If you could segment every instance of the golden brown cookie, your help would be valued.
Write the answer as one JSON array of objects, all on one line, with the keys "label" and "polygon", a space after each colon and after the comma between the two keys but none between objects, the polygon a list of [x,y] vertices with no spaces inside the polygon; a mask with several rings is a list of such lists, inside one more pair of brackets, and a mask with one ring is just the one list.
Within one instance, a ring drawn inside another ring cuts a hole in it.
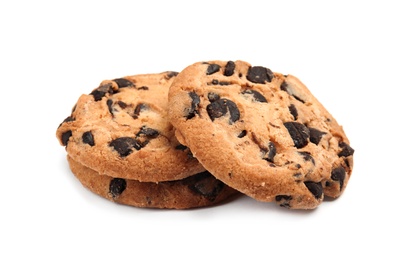
[{"label": "golden brown cookie", "polygon": [[243,61],[210,61],[192,64],[179,73],[169,91],[169,119],[176,129],[176,136],[181,143],[189,147],[195,157],[216,177],[228,185],[258,200],[268,202],[273,201],[286,208],[299,209],[311,209],[317,207],[322,201],[324,196],[339,197],[345,189],[352,171],[354,150],[350,147],[348,138],[336,120],[312,94],[304,84],[294,76],[275,73],[269,69],[261,66],[253,66]]},{"label": "golden brown cookie", "polygon": [[79,163],[68,156],[68,160],[70,168],[73,173],[82,184],[91,191],[107,199],[118,203],[138,207],[155,208],[183,209],[210,206],[223,202],[230,197],[240,193],[214,178],[208,171],[196,174],[181,180],[161,182],[156,183],[152,182],[142,182],[120,178],[116,178],[105,175],[101,175],[97,172]]},{"label": "golden brown cookie", "polygon": [[64,120],[56,131],[56,135],[61,145],[65,146],[67,151],[74,159],[101,174],[119,178],[131,179],[154,182],[182,179],[205,170],[192,155],[187,147],[180,144],[174,136],[174,129],[167,119],[167,98],[169,87],[177,73],[172,71],[163,73],[136,75],[110,80],[105,80],[88,95],[82,94],[73,109],[71,115]]}]

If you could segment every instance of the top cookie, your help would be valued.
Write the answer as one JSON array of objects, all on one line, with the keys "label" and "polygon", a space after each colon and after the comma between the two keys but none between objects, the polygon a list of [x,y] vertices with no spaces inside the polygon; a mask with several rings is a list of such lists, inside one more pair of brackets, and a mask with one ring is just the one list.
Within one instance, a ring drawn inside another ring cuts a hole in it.
[{"label": "top cookie", "polygon": [[164,73],[129,76],[112,80],[105,80],[88,95],[81,95],[70,116],[65,119],[57,129],[56,134],[60,144],[65,146],[68,153],[74,160],[102,174],[114,177],[138,180],[148,182],[156,182],[182,179],[205,170],[194,157],[193,158],[188,148],[177,141],[174,134],[174,129],[167,119],[167,99],[169,87],[177,73],[173,72],[164,72]]},{"label": "top cookie", "polygon": [[243,61],[211,61],[196,63],[184,69],[174,81],[169,91],[169,119],[176,129],[176,135],[179,141],[190,148],[194,156],[215,176],[228,185],[260,201],[274,201],[284,207],[296,209],[311,209],[316,207],[322,202],[324,195],[337,198],[344,191],[352,171],[353,163],[353,151],[342,128],[326,109],[296,77],[273,72],[267,68],[259,66],[253,66]]}]

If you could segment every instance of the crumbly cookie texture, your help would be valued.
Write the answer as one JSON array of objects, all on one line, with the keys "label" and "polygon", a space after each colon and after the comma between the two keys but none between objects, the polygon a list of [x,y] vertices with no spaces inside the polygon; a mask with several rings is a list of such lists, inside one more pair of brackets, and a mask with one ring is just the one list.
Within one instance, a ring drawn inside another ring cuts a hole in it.
[{"label": "crumbly cookie texture", "polygon": [[273,72],[269,69],[261,66],[253,66],[243,61],[209,61],[195,63],[184,69],[173,82],[169,92],[169,107],[168,114],[170,122],[175,126],[177,139],[190,149],[195,157],[216,177],[228,185],[260,201],[275,202],[284,207],[294,209],[312,209],[317,207],[326,196],[335,198],[340,196],[347,186],[353,167],[353,151],[342,127],[299,79],[293,76]]},{"label": "crumbly cookie texture", "polygon": [[167,100],[169,87],[178,72],[165,72],[163,73],[128,76],[111,80],[105,80],[89,94],[84,94],[79,98],[70,115],[61,123],[56,132],[56,136],[61,145],[65,146],[67,151],[74,159],[101,174],[119,178],[123,178],[149,182],[157,182],[182,179],[205,170],[202,166],[192,155],[188,148],[177,141],[174,134],[174,129],[167,119]]},{"label": "crumbly cookie texture", "polygon": [[73,173],[82,184],[85,187],[94,193],[111,201],[121,204],[138,207],[151,208],[185,209],[211,206],[222,202],[240,193],[213,177],[209,172],[202,172],[191,176],[181,180],[161,182],[156,183],[152,182],[141,182],[134,180],[120,178],[116,178],[105,175],[101,175],[97,172],[72,159],[69,155],[68,160],[70,168]]}]

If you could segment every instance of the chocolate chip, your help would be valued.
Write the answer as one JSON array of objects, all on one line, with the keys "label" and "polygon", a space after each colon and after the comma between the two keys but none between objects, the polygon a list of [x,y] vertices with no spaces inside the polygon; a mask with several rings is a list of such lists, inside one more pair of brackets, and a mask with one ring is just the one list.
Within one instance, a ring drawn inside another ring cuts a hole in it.
[{"label": "chocolate chip", "polygon": [[128,106],[125,102],[121,101],[117,101],[116,103],[120,106],[121,109],[124,109]]},{"label": "chocolate chip", "polygon": [[285,81],[283,81],[280,86],[280,88],[281,90],[289,93],[289,86],[287,82]]},{"label": "chocolate chip", "polygon": [[274,158],[276,154],[276,150],[277,151],[274,143],[270,141],[268,145],[268,152],[267,156],[264,159],[268,161],[273,163],[274,162]]},{"label": "chocolate chip", "polygon": [[90,95],[93,95],[95,101],[98,101],[102,99],[107,93],[112,94],[114,93],[112,86],[110,83],[105,84],[101,85],[90,93]]},{"label": "chocolate chip", "polygon": [[69,139],[72,135],[72,131],[71,130],[67,130],[69,131],[64,132],[61,137],[62,144],[65,146],[67,146]]},{"label": "chocolate chip", "polygon": [[143,126],[137,134],[137,136],[144,135],[148,137],[153,138],[157,137],[159,134],[160,133],[156,130],[145,126]]},{"label": "chocolate chip", "polygon": [[305,101],[301,98],[295,95],[290,89],[290,88],[289,84],[285,81],[284,80],[281,84],[280,89],[286,92],[290,95],[294,97],[297,100],[303,103],[305,103]]},{"label": "chocolate chip", "polygon": [[230,100],[226,99],[222,98],[224,99],[219,99],[209,104],[206,109],[207,109],[208,114],[213,122],[215,118],[219,118],[227,114],[228,110],[230,114],[229,124],[230,123],[231,124],[237,121],[240,117],[240,113],[238,108],[234,102]]},{"label": "chocolate chip", "polygon": [[340,183],[340,191],[341,191],[343,187],[346,174],[345,169],[342,167],[338,167],[334,169],[333,169],[331,173],[331,179]]},{"label": "chocolate chip", "polygon": [[316,199],[320,199],[322,197],[323,193],[323,188],[321,183],[319,181],[318,183],[310,181],[308,181],[304,182],[305,185],[308,189],[314,196]]},{"label": "chocolate chip", "polygon": [[189,95],[191,99],[191,106],[188,111],[186,118],[189,119],[193,118],[196,114],[199,114],[198,107],[200,103],[200,97],[194,92],[189,92]]},{"label": "chocolate chip", "polygon": [[233,75],[235,68],[235,63],[232,61],[228,61],[225,67],[224,76],[229,76]]},{"label": "chocolate chip", "polygon": [[125,179],[119,178],[115,178],[111,180],[109,187],[109,192],[111,195],[113,199],[114,199],[121,195],[124,190],[126,189],[127,185],[127,183]]},{"label": "chocolate chip", "polygon": [[168,71],[165,77],[168,81],[169,79],[178,75],[178,72],[173,71],[169,71],[169,73]]},{"label": "chocolate chip", "polygon": [[118,79],[113,79],[113,81],[117,84],[119,88],[131,87],[135,87],[135,84],[132,82],[124,78],[116,78]]},{"label": "chocolate chip", "polygon": [[296,148],[301,148],[305,147],[308,143],[308,138],[310,137],[310,133],[308,128],[304,125],[300,123],[296,122],[285,122],[284,125],[287,129],[293,141]]},{"label": "chocolate chip", "polygon": [[309,152],[303,151],[299,151],[298,153],[302,156],[305,161],[311,161],[313,165],[315,165],[315,161],[311,154]]},{"label": "chocolate chip", "polygon": [[310,138],[309,137],[310,142],[314,143],[314,144],[318,145],[322,137],[322,136],[326,134],[326,132],[323,132],[315,128],[309,128]]},{"label": "chocolate chip", "polygon": [[75,121],[75,118],[74,118],[70,116],[68,116],[68,117],[64,119],[62,123],[68,122]]},{"label": "chocolate chip", "polygon": [[232,84],[230,82],[224,81],[220,81],[217,83],[221,86],[226,86]]},{"label": "chocolate chip", "polygon": [[[218,85],[223,86],[230,85],[231,83],[227,81],[220,81],[216,79],[213,79],[211,83],[213,85]],[[209,83],[208,85],[210,85]]]},{"label": "chocolate chip", "polygon": [[64,124],[65,123],[75,121],[75,118],[74,118],[70,116],[67,117],[63,120],[61,124],[59,124],[58,128]]},{"label": "chocolate chip", "polygon": [[90,144],[88,145],[93,146],[95,145],[94,138],[91,131],[88,131],[83,133],[82,138],[83,143]]},{"label": "chocolate chip", "polygon": [[137,119],[140,114],[141,111],[149,109],[149,105],[142,103],[140,103],[135,107],[134,112],[132,116],[135,119]]},{"label": "chocolate chip", "polygon": [[258,91],[247,89],[249,90],[245,90],[241,93],[243,94],[252,95],[255,101],[262,102],[268,103],[267,102],[267,101],[265,97],[260,93]]},{"label": "chocolate chip", "polygon": [[149,90],[149,87],[147,86],[142,86],[136,89],[140,90]]},{"label": "chocolate chip", "polygon": [[247,135],[247,131],[245,130],[244,130],[236,137],[241,138],[242,138]]},{"label": "chocolate chip", "polygon": [[221,98],[220,97],[218,94],[211,92],[208,93],[208,98],[210,102],[213,102]]},{"label": "chocolate chip", "polygon": [[294,104],[292,104],[288,107],[289,109],[289,111],[292,115],[295,121],[296,119],[297,121],[298,116],[298,112]]},{"label": "chocolate chip", "polygon": [[339,146],[342,150],[338,154],[339,157],[347,157],[354,154],[354,149],[348,145],[348,144],[344,142],[341,142],[340,141]]},{"label": "chocolate chip", "polygon": [[209,75],[210,75],[219,71],[220,70],[220,66],[216,64],[209,64],[209,66],[208,66],[206,74]]},{"label": "chocolate chip", "polygon": [[189,176],[187,181],[191,182],[188,186],[189,189],[195,193],[196,193],[202,196],[210,201],[214,201],[222,190],[224,189],[225,185],[220,181],[214,178],[209,172],[206,171],[190,177]]},{"label": "chocolate chip", "polygon": [[129,155],[133,151],[132,149],[140,150],[141,148],[141,144],[136,140],[130,137],[120,137],[110,142],[109,146],[114,148],[119,154],[121,157],[125,157]]},{"label": "chocolate chip", "polygon": [[273,78],[273,73],[270,69],[260,66],[254,66],[256,67],[251,67],[248,69],[247,78],[250,81],[254,83],[259,83],[264,84],[267,82],[271,82]]},{"label": "chocolate chip", "polygon": [[292,196],[288,195],[277,195],[275,198],[276,202],[278,202],[281,207],[290,208],[290,201],[292,200]]},{"label": "chocolate chip", "polygon": [[178,150],[186,150],[188,147],[184,145],[180,144],[176,146],[175,149]]},{"label": "chocolate chip", "polygon": [[111,115],[113,116],[112,105],[113,105],[113,101],[110,99],[109,98],[106,102],[106,104]]}]

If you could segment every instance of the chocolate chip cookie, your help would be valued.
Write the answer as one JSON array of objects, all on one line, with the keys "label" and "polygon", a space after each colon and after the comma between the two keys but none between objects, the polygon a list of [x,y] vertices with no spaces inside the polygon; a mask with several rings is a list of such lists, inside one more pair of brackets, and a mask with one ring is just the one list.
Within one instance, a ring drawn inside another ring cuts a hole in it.
[{"label": "chocolate chip cookie", "polygon": [[156,182],[182,179],[205,170],[202,166],[192,155],[188,148],[177,141],[174,134],[174,129],[167,119],[167,100],[169,87],[178,72],[165,72],[163,73],[128,76],[111,80],[105,80],[89,94],[82,94],[73,109],[71,115],[64,120],[57,129],[56,135],[61,145],[65,146],[67,152],[73,159],[99,173],[117,178],[131,179],[148,182]]},{"label": "chocolate chip cookie", "polygon": [[210,206],[223,202],[239,193],[213,177],[209,172],[205,171],[180,180],[154,183],[155,182],[141,182],[134,180],[112,177],[105,175],[101,175],[97,172],[79,163],[68,156],[68,160],[70,168],[73,173],[82,184],[91,191],[107,199],[117,203],[138,207],[155,208],[183,209]]},{"label": "chocolate chip cookie", "polygon": [[274,72],[264,66],[253,66],[243,61],[211,61],[192,64],[183,70],[172,83],[169,92],[169,119],[176,129],[176,136],[181,143],[189,148],[193,154],[209,172],[228,185],[260,201],[275,202],[284,207],[294,209],[312,209],[317,207],[326,196],[335,198],[340,196],[347,186],[353,167],[353,150],[342,128],[333,117],[301,81],[294,76]]}]

